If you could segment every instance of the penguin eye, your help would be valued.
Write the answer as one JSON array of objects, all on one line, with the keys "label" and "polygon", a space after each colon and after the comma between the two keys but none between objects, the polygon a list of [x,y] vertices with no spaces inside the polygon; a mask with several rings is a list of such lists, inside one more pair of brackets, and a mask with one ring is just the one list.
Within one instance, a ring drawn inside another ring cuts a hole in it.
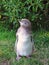
[{"label": "penguin eye", "polygon": [[26,22],[25,23],[26,25]]},{"label": "penguin eye", "polygon": [[23,23],[26,24],[28,23],[24,21]]}]

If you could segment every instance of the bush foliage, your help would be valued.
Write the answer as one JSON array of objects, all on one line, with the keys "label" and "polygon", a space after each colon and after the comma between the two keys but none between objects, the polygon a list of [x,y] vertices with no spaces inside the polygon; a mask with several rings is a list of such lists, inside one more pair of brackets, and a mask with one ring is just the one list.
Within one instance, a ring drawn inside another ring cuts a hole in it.
[{"label": "bush foliage", "polygon": [[17,29],[18,25],[18,20],[24,18],[25,18],[29,19],[32,23],[33,30],[34,29],[44,28],[49,30],[48,25],[49,27],[49,0],[0,0],[0,25],[1,25],[10,29]]}]

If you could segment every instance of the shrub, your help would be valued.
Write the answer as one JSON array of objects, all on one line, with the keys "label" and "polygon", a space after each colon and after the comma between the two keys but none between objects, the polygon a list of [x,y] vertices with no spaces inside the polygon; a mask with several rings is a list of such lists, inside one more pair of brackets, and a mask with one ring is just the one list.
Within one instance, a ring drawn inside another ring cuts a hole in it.
[{"label": "shrub", "polygon": [[[27,18],[32,22],[32,26],[34,30],[35,29],[37,28],[38,29],[44,27],[42,28],[49,29],[48,27],[49,25],[49,0],[0,0],[0,19],[2,23],[6,25],[4,26],[10,29],[14,29],[12,28],[17,29],[18,25],[18,19]],[[2,22],[2,21],[3,21],[4,22]]]}]

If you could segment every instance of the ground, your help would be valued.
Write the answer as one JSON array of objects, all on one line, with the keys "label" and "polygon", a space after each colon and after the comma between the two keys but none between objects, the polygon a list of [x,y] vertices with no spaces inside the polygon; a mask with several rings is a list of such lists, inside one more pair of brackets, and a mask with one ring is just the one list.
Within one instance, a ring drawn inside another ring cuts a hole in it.
[{"label": "ground", "polygon": [[18,61],[16,61],[16,55],[14,50],[15,38],[16,40],[15,32],[13,31],[0,31],[0,65],[49,65],[49,32],[44,30],[40,31],[37,31],[32,33],[33,35],[34,41],[35,45],[34,43],[35,48],[35,52],[33,53],[31,58],[29,59],[28,59],[24,57],[23,57]]}]

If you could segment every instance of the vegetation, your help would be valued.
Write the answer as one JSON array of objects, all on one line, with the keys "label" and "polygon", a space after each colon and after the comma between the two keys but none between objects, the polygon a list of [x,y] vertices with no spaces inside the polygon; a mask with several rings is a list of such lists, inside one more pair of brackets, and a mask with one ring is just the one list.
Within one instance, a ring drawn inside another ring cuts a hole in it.
[{"label": "vegetation", "polygon": [[[7,65],[8,64],[9,65],[49,65],[49,0],[0,0],[0,65]],[[33,53],[31,58],[29,59],[24,58],[26,57],[21,57],[23,58],[19,60],[21,61],[16,61],[16,55],[14,49],[15,42],[16,38],[16,31],[19,26],[19,25],[18,21],[23,18],[26,18],[30,20],[32,24],[32,28],[33,32],[32,32],[34,40],[35,46],[35,52]],[[5,64],[3,63],[7,63],[7,64]]]},{"label": "vegetation", "polygon": [[1,20],[0,24],[3,23],[4,25],[3,24],[4,28],[6,25],[6,28],[10,29],[14,29],[12,28],[17,29],[18,25],[19,27],[18,23],[18,19],[27,18],[32,22],[33,28],[35,30],[41,28],[45,28],[43,29],[49,30],[49,26],[48,28],[49,24],[49,0],[0,0],[0,20]]},{"label": "vegetation", "polygon": [[16,55],[14,50],[14,46],[16,37],[15,36],[15,32],[13,31],[0,31],[0,63],[3,63],[3,61],[7,61],[8,60],[9,65],[42,65],[49,64],[49,32],[43,30],[39,30],[41,31],[33,32],[33,33],[35,45],[35,52],[33,53],[31,58],[29,59],[25,59],[27,58],[22,57],[22,60],[21,58],[19,62],[17,61],[16,60]]}]

